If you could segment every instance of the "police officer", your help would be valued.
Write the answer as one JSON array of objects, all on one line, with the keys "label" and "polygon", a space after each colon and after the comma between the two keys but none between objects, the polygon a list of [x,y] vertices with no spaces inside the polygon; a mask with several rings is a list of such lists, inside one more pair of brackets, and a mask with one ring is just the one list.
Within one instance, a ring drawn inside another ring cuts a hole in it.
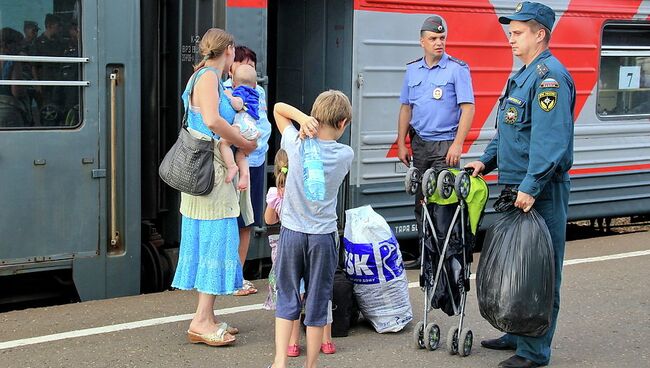
[{"label": "police officer", "polygon": [[[409,166],[411,159],[406,143],[406,135],[410,135],[413,165],[422,173],[429,168],[459,167],[464,140],[470,128],[474,113],[474,98],[469,68],[466,63],[445,53],[447,34],[447,24],[441,16],[432,15],[423,22],[420,33],[420,44],[424,51],[424,56],[407,64],[407,68],[400,95],[401,104],[398,121],[398,157],[405,165]],[[421,233],[421,208],[419,204],[424,195],[418,190],[415,201],[415,213],[418,230]]]},{"label": "police officer", "polygon": [[527,212],[534,207],[544,219],[549,229],[553,243],[555,262],[554,304],[551,325],[547,333],[539,337],[516,336],[508,334],[496,339],[481,341],[483,347],[500,350],[516,350],[516,355],[500,363],[498,367],[538,367],[549,363],[551,352],[551,343],[556,325],[560,299],[560,286],[565,245],[566,225],[570,185],[568,172],[573,162],[574,108],[576,95],[574,82],[568,71],[548,49],[552,29],[555,19],[554,11],[541,3],[524,2],[517,5],[513,15],[498,18],[500,22],[509,25],[509,42],[514,53],[525,65],[508,80],[505,96],[501,97],[497,117],[497,133],[479,160],[465,165],[474,169],[474,175],[488,172],[498,167],[499,183],[518,189],[515,206]]}]

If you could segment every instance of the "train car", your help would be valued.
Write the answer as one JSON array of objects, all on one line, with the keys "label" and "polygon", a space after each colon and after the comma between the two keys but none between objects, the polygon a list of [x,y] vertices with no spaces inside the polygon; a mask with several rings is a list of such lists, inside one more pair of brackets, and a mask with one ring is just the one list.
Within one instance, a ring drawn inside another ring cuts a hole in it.
[{"label": "train car", "polygon": [[[464,147],[463,162],[477,159],[495,132],[496,105],[509,77],[522,66],[509,49],[506,27],[498,23],[498,16],[513,12],[516,2],[496,0],[323,0],[319,1],[213,0],[113,0],[33,0],[28,7],[17,1],[0,0],[0,60],[2,67],[0,83],[0,281],[1,303],[15,301],[26,276],[59,281],[61,285],[72,285],[80,300],[113,297],[163,289],[169,285],[179,240],[178,194],[162,183],[157,176],[158,164],[176,138],[182,113],[180,95],[196,61],[197,43],[204,31],[211,26],[223,27],[258,54],[258,82],[268,89],[269,107],[276,101],[288,102],[307,112],[318,93],[331,87],[348,94],[354,107],[352,127],[341,139],[356,151],[353,167],[339,194],[339,222],[342,228],[345,209],[370,204],[388,220],[400,240],[415,236],[413,201],[403,190],[404,166],[396,159],[398,96],[407,63],[421,56],[418,26],[431,13],[442,15],[448,22],[447,52],[470,65],[476,98],[476,115]],[[575,154],[569,214],[571,220],[648,214],[650,202],[650,2],[638,0],[545,0],[558,13],[550,48],[572,73],[577,87]],[[248,259],[268,258],[267,234],[278,229],[258,227],[252,240]],[[267,162],[272,163],[280,137],[273,133]],[[493,197],[498,191],[495,174],[487,176]],[[483,224],[489,224],[493,216],[490,211]]]}]

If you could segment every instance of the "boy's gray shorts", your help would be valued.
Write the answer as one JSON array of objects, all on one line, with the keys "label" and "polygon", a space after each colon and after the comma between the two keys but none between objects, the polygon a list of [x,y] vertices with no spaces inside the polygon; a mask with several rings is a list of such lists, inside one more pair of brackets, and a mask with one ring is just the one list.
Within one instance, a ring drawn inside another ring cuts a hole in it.
[{"label": "boy's gray shorts", "polygon": [[307,234],[290,230],[282,227],[280,233],[278,252],[276,260],[276,276],[277,298],[276,317],[288,320],[299,320],[301,310],[300,281],[303,277],[305,284],[305,325],[321,327],[326,325],[328,321],[328,304],[332,296],[334,274],[336,270],[338,254],[336,240],[336,232],[325,234]]}]

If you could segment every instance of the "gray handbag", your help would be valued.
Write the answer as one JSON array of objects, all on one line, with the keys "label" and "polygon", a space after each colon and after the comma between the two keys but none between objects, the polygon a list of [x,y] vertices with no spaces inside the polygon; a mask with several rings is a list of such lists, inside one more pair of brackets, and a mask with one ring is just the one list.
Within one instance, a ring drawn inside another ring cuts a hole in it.
[{"label": "gray handbag", "polygon": [[187,121],[188,112],[195,81],[198,73],[195,73],[191,81],[188,103],[183,117],[182,126],[179,133],[178,139],[165,156],[162,161],[159,167],[159,175],[163,181],[173,188],[185,193],[197,196],[206,195],[212,191],[214,184],[214,165],[213,161],[214,149],[214,140],[202,140],[191,135],[187,129],[188,126]]}]

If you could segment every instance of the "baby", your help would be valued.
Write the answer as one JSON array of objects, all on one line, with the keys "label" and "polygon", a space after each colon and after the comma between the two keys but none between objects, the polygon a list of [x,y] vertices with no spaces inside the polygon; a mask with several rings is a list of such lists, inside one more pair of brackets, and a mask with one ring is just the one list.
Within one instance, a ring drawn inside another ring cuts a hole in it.
[{"label": "baby", "polygon": [[[234,117],[233,125],[238,127],[243,137],[249,140],[256,140],[259,136],[259,132],[256,126],[259,116],[259,93],[255,90],[257,78],[257,74],[255,70],[252,66],[246,64],[242,64],[234,71],[233,78],[233,85],[234,89],[232,93],[231,104],[234,109],[239,112]],[[249,168],[246,156],[242,152],[238,150],[233,153],[230,142],[221,138],[220,151],[226,165],[227,171],[226,182],[230,183],[239,171],[239,178],[237,186],[239,190],[244,190],[248,188],[249,184]]]}]

